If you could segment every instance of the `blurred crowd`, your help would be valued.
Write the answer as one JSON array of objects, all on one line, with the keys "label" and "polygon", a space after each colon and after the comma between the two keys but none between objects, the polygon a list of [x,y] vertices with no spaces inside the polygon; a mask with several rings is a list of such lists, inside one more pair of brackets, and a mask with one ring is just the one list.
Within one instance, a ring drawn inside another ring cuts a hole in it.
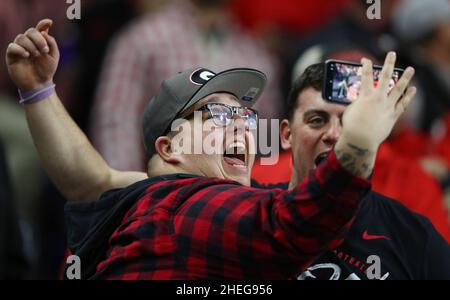
[{"label": "blurred crowd", "polygon": [[[52,34],[57,38],[62,57],[55,83],[67,109],[110,165],[119,170],[145,170],[145,157],[140,134],[140,115],[145,105],[163,80],[180,71],[196,66],[204,66],[216,72],[233,67],[249,67],[258,69],[269,75],[268,87],[256,107],[262,118],[282,118],[286,112],[285,101],[291,83],[307,66],[330,58],[356,61],[365,56],[379,63],[388,50],[397,51],[401,67],[413,66],[416,70],[415,84],[419,92],[411,107],[379,151],[372,181],[374,190],[399,200],[412,210],[427,216],[442,235],[450,242],[450,0],[399,0],[381,1],[381,19],[368,19],[367,10],[370,5],[364,0],[139,0],[81,0],[81,20],[67,20],[67,1],[33,0],[1,0],[0,5],[0,53],[3,58],[7,45],[19,33],[46,17],[53,19]],[[15,89],[2,62],[0,66],[0,278],[29,278],[58,279],[66,249],[63,210],[65,200],[57,191],[40,166]],[[255,165],[253,177],[264,184],[290,180],[290,153],[282,152],[278,166]]]}]

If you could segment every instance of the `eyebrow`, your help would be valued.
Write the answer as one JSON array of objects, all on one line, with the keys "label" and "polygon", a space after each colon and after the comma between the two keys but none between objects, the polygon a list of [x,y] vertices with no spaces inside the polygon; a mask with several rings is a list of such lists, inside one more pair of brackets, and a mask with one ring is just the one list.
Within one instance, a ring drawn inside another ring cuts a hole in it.
[{"label": "eyebrow", "polygon": [[[329,117],[330,115],[330,113],[324,110],[320,109],[308,109],[310,110],[306,110],[303,114],[303,119],[305,119],[312,115],[319,115]],[[341,113],[340,115],[339,113],[339,118],[342,119],[343,113]]]},{"label": "eyebrow", "polygon": [[329,113],[324,110],[318,109],[310,109],[308,110],[303,113],[303,117],[306,118],[310,116],[315,114],[322,115],[329,115]]}]

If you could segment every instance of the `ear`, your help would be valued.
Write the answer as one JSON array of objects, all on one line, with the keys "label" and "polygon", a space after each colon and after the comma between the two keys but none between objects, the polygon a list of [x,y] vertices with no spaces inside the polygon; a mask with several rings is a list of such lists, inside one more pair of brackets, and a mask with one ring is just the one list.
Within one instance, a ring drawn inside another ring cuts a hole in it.
[{"label": "ear", "polygon": [[291,129],[289,120],[285,119],[280,123],[280,134],[281,146],[283,150],[286,150],[291,149]]},{"label": "ear", "polygon": [[171,145],[171,140],[169,137],[165,136],[161,136],[156,139],[155,144],[155,148],[156,152],[161,158],[161,159],[167,163],[174,164],[178,164],[181,162],[181,158],[179,154],[172,152]]}]

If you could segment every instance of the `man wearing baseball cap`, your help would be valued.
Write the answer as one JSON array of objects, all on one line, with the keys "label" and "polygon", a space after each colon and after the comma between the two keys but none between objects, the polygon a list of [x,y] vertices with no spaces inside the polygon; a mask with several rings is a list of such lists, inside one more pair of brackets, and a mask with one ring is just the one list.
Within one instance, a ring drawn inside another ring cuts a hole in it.
[{"label": "man wearing baseball cap", "polygon": [[[256,101],[263,91],[266,81],[266,75],[254,69],[233,69],[224,71],[218,74],[203,68],[198,68],[182,72],[163,82],[157,95],[150,100],[143,114],[143,139],[147,153],[150,158],[149,169],[152,175],[166,174],[174,165],[168,165],[164,159],[175,152],[173,140],[166,135],[171,131],[172,123],[178,118],[188,117],[198,110],[203,111],[210,119],[212,127],[227,128],[226,132],[216,132],[208,130],[202,130],[203,135],[196,139],[188,131],[183,131],[177,134],[179,138],[190,143],[192,147],[184,148],[186,156],[175,158],[177,164],[187,173],[193,173],[192,169],[196,169],[198,165],[202,166],[201,170],[196,170],[195,174],[226,179],[232,179],[249,186],[250,173],[255,151],[251,151],[252,146],[244,133],[244,127],[255,129],[257,122],[257,112],[250,108]],[[201,141],[206,140],[208,135],[221,146],[209,149],[201,149],[208,147]],[[199,149],[209,151],[210,155],[189,155],[195,153],[195,142],[199,145]],[[242,123],[241,130],[236,126],[238,122]],[[201,121],[203,114],[198,114]],[[227,137],[224,141],[220,140]]]},{"label": "man wearing baseball cap", "polygon": [[[340,244],[358,209],[360,201],[370,189],[369,180],[378,146],[387,136],[414,94],[413,89],[402,96],[412,76],[410,71],[389,95],[387,81],[380,80],[377,89],[373,85],[371,61],[363,62],[363,85],[360,99],[348,107],[344,116],[342,134],[328,158],[291,191],[257,189],[249,187],[253,155],[249,150],[252,138],[251,130],[257,123],[257,113],[250,108],[263,91],[266,78],[260,71],[249,69],[232,69],[217,74],[205,69],[193,69],[179,74],[163,82],[159,91],[150,101],[143,115],[143,134],[149,158],[148,174],[120,172],[110,169],[65,111],[58,97],[52,80],[58,64],[59,54],[56,42],[48,33],[52,21],[43,19],[37,26],[18,36],[8,47],[6,59],[10,76],[17,86],[24,106],[32,135],[44,166],[60,190],[71,202],[65,207],[70,250],[82,260],[82,278],[113,279],[291,279],[322,252]],[[196,154],[195,145],[199,132],[201,138],[210,138],[222,146],[223,152],[206,153],[205,149]],[[389,54],[381,78],[390,78],[395,62],[395,54]],[[215,125],[198,132],[195,123],[200,115],[203,124]],[[183,151],[176,150],[178,141]],[[232,140],[224,138],[231,132]],[[184,127],[175,133],[172,129]]]}]

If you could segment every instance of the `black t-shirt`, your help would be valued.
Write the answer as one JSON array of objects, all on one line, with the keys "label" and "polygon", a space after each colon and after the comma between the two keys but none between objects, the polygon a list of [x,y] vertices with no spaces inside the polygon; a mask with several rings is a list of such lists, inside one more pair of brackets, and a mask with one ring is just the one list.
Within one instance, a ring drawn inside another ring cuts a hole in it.
[{"label": "black t-shirt", "polygon": [[[299,275],[298,279],[308,280],[312,279],[331,280],[354,280],[373,279],[392,280],[415,279],[443,279],[450,280],[450,246],[447,242],[436,230],[429,220],[423,216],[411,211],[399,202],[372,191],[363,201],[354,222],[344,240],[343,244],[333,251],[326,252],[305,271]],[[262,186],[253,181],[253,186],[263,188],[280,188],[287,189],[288,185],[284,184]]]}]

